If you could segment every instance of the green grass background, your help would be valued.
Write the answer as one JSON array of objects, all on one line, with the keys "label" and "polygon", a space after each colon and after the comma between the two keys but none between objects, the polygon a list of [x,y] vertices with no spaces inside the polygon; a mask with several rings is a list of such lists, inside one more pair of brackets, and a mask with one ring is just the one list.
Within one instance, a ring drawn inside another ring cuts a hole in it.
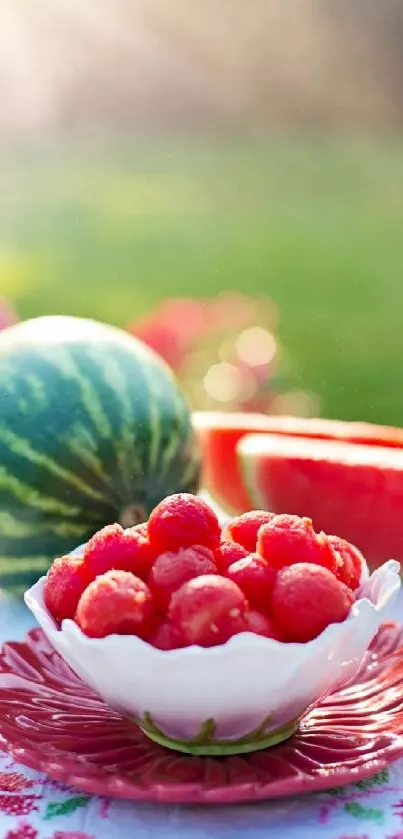
[{"label": "green grass background", "polygon": [[280,311],[279,335],[288,352],[283,372],[288,386],[318,392],[325,415],[403,425],[403,149],[399,141],[300,137],[245,141],[166,138],[162,141],[90,142],[68,150],[50,147],[3,153],[0,159],[0,295],[10,297],[23,317],[58,312],[94,317],[122,325],[142,314],[165,295],[210,296],[225,288],[272,296]]}]

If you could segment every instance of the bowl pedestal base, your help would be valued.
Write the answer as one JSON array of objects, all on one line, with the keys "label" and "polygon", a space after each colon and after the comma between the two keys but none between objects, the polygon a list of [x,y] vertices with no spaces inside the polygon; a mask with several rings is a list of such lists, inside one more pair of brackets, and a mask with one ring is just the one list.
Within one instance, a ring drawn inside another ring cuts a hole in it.
[{"label": "bowl pedestal base", "polygon": [[156,726],[150,714],[146,713],[142,719],[138,720],[131,717],[130,721],[139,727],[144,734],[152,741],[171,750],[195,756],[226,756],[249,753],[269,748],[289,739],[298,729],[300,718],[295,719],[276,729],[267,732],[270,722],[270,717],[266,718],[258,728],[238,739],[234,740],[227,739],[223,740],[215,737],[216,726],[213,719],[206,720],[202,725],[197,735],[190,740],[177,739],[168,736]]}]

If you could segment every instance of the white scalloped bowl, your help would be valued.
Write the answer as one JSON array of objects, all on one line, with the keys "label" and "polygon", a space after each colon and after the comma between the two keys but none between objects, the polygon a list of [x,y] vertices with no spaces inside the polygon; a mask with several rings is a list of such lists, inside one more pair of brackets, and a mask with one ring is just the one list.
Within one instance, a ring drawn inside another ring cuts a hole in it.
[{"label": "white scalloped bowl", "polygon": [[195,646],[171,651],[160,651],[134,636],[113,635],[100,639],[88,638],[72,620],[64,620],[60,628],[43,605],[44,576],[25,595],[26,604],[35,616],[50,642],[76,673],[100,695],[106,703],[138,724],[150,738],[173,749],[196,754],[223,754],[247,752],[273,745],[290,736],[307,710],[344,685],[354,676],[370,643],[400,587],[399,563],[391,559],[369,577],[364,574],[359,596],[344,622],[328,626],[317,638],[306,644],[282,643],[249,633],[243,633],[232,638],[224,645],[208,649]]}]

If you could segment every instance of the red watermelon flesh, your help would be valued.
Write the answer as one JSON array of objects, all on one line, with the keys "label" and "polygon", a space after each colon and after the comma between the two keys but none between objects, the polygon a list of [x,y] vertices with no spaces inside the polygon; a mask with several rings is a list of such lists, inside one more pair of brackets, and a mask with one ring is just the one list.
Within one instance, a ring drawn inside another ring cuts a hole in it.
[{"label": "red watermelon flesh", "polygon": [[370,566],[374,568],[391,557],[403,561],[403,448],[351,443],[338,440],[309,439],[298,437],[285,439],[282,435],[267,434],[246,436],[237,444],[240,462],[252,504],[259,508],[311,517],[315,529],[339,535],[356,545],[366,557]]},{"label": "red watermelon flesh", "polygon": [[248,434],[274,434],[282,436],[321,440],[336,440],[370,446],[379,446],[385,448],[403,448],[403,429],[353,422],[324,419],[310,419],[287,416],[267,416],[263,414],[257,414],[221,412],[195,412],[193,416],[193,424],[200,441],[203,457],[203,485],[223,509],[234,515],[252,509],[254,505],[244,484],[242,472],[236,453],[236,447],[241,438]]}]

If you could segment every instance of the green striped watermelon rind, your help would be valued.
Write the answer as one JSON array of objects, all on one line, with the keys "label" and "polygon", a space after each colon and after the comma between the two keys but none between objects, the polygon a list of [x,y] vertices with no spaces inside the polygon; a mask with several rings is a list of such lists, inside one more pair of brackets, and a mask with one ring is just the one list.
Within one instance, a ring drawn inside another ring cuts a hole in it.
[{"label": "green striped watermelon rind", "polygon": [[144,519],[159,500],[175,491],[197,492],[200,462],[187,406],[167,365],[139,341],[114,327],[76,318],[46,317],[16,325],[0,334],[0,388],[3,394],[0,422],[0,586],[19,594],[46,572],[54,557],[68,552],[106,524],[118,520],[125,526]]},{"label": "green striped watermelon rind", "polygon": [[236,452],[240,466],[244,489],[250,500],[250,509],[254,509],[272,511],[273,505],[270,501],[268,490],[263,494],[260,490],[256,472],[256,465],[259,459],[259,451],[258,444],[262,435],[246,435],[241,438],[236,447]]}]

